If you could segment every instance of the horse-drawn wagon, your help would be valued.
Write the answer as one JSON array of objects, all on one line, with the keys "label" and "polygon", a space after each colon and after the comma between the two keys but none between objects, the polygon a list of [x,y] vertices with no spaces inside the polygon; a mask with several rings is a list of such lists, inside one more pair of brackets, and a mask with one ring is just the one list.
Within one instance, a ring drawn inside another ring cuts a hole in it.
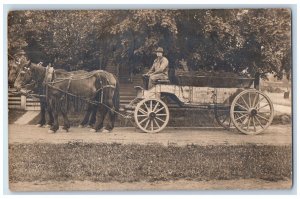
[{"label": "horse-drawn wagon", "polygon": [[156,85],[150,89],[146,90],[139,86],[135,87],[137,92],[136,98],[130,104],[124,107],[129,114],[131,113],[137,126],[144,132],[153,133],[160,132],[167,126],[170,116],[169,108],[167,104],[168,99],[172,99],[177,103],[179,107],[195,109],[213,109],[216,122],[226,129],[230,129],[233,125],[236,129],[245,134],[258,134],[265,130],[271,123],[273,119],[274,113],[273,105],[269,97],[259,90],[255,84],[254,78],[229,77],[211,76],[194,76],[191,78],[180,74],[176,85],[164,80],[158,81]]},{"label": "horse-drawn wagon", "polygon": [[[39,87],[46,95],[42,99],[46,102],[51,105],[48,110],[57,112],[61,111],[65,119],[64,129],[68,129],[69,125],[66,113],[61,107],[69,96],[77,98],[88,103],[92,110],[97,110],[96,105],[101,105],[99,111],[103,113],[94,127],[95,131],[101,129],[103,125],[104,116],[109,112],[110,118],[107,128],[112,130],[115,116],[113,115],[118,114],[127,119],[134,119],[135,123],[142,131],[151,133],[160,132],[167,126],[170,116],[168,100],[172,99],[180,108],[203,109],[209,109],[214,111],[214,115],[217,122],[226,129],[230,129],[234,126],[241,132],[247,134],[258,134],[265,130],[272,122],[274,114],[273,104],[267,95],[260,91],[256,85],[259,79],[239,77],[234,75],[228,76],[192,75],[194,76],[177,75],[177,80],[176,84],[170,83],[169,80],[159,80],[155,86],[150,89],[145,89],[139,86],[135,87],[137,92],[136,98],[129,104],[125,106],[127,114],[123,114],[118,111],[119,101],[119,90],[118,83],[112,74],[100,70],[89,72],[87,77],[84,71],[67,72],[58,70],[54,73],[47,73],[48,69],[32,63],[20,70],[15,81],[16,88],[20,89],[29,85],[36,85],[32,88]],[[58,128],[57,113],[53,114],[49,112],[49,116],[54,117],[54,123],[51,127],[55,133]],[[56,76],[52,81],[47,82],[49,74]],[[83,121],[91,114],[88,110]],[[80,78],[75,78],[75,74],[79,74]],[[67,77],[58,77],[61,76],[67,75]],[[86,80],[86,87],[83,80]]]}]

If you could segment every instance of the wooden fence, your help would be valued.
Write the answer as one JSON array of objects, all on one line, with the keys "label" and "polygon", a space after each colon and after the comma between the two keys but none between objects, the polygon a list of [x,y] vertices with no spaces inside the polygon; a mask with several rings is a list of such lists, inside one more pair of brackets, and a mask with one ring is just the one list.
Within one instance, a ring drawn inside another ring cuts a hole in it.
[{"label": "wooden fence", "polygon": [[8,96],[8,108],[11,109],[15,109],[32,110],[40,110],[40,103],[38,98],[34,98],[23,96],[25,95],[19,95],[17,96],[10,94]]}]

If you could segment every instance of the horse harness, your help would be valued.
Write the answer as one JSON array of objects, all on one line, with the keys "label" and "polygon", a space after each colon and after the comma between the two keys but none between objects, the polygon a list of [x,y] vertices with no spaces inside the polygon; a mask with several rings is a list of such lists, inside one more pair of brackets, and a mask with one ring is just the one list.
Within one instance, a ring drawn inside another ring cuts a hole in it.
[{"label": "horse harness", "polygon": [[[47,66],[46,70],[45,81],[44,81],[46,88],[46,98],[47,100],[48,92],[48,87],[50,87],[68,95],[82,99],[85,101],[86,101],[95,105],[98,105],[99,103],[99,102],[95,101],[88,100],[88,99],[77,96],[69,92],[69,90],[71,83],[72,80],[88,79],[94,75],[93,73],[87,76],[85,76],[74,78],[74,74],[71,74],[69,77],[65,78],[57,78],[56,75],[55,71],[53,67],[49,67]],[[105,105],[103,102],[103,90],[106,88],[114,88],[116,87],[108,82],[108,84],[103,86],[103,83],[101,79],[100,81],[101,86],[98,90],[97,89],[95,93],[101,92],[100,98],[99,100],[101,105],[102,104]],[[63,90],[54,86],[55,83],[57,83],[65,81],[68,80],[68,84],[66,90]],[[106,74],[104,72],[104,76],[108,79]],[[64,97],[63,95],[61,99],[65,98]]]}]

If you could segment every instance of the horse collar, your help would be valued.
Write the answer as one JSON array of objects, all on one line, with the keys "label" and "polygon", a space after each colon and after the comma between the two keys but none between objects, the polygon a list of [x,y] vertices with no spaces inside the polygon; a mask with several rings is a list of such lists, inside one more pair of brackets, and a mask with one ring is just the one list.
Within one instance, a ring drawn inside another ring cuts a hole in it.
[{"label": "horse collar", "polygon": [[54,67],[49,66],[51,67],[47,66],[46,69],[46,76],[47,82],[51,82],[55,79],[53,78],[54,72]]}]

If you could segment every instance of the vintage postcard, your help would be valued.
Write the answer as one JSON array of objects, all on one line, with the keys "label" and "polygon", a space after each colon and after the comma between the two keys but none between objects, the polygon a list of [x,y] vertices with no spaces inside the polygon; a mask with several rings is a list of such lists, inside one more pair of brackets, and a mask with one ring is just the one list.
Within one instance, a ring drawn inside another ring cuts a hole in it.
[{"label": "vintage postcard", "polygon": [[100,191],[153,190],[258,190],[291,189],[293,184],[292,105],[292,60],[291,9],[270,9],[172,9],[102,10],[13,10],[8,13],[7,35],[9,132],[9,189],[14,192],[27,191]]}]

